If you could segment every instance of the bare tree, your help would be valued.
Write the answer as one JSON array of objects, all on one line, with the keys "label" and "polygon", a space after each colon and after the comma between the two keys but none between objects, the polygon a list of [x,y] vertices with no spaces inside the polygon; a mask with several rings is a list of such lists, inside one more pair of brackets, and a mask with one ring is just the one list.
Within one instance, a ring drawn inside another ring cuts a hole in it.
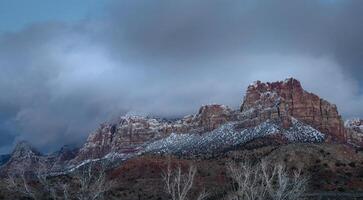
[{"label": "bare tree", "polygon": [[306,190],[308,179],[301,174],[301,170],[296,170],[289,174],[286,168],[281,163],[275,166],[269,170],[271,165],[268,165],[267,162],[261,162],[261,166],[264,178],[268,187],[268,192],[270,196],[271,196],[273,200],[295,200],[300,199]]},{"label": "bare tree", "polygon": [[106,181],[106,167],[105,163],[101,161],[102,162],[95,163],[91,162],[82,167],[75,176],[76,179],[78,179],[79,186],[79,190],[76,195],[79,200],[90,200],[103,199],[104,193],[111,187],[111,183],[110,181]]},{"label": "bare tree", "polygon": [[7,189],[15,194],[16,193],[28,198],[34,199],[38,199],[34,188],[29,183],[29,181],[24,170],[20,170],[22,171],[18,171],[15,173],[9,173],[7,179],[6,177],[5,181],[7,185]]},{"label": "bare tree", "polygon": [[255,165],[245,162],[238,164],[230,164],[228,168],[229,174],[233,181],[233,192],[227,198],[231,200],[296,200],[300,199],[306,189],[307,182],[307,178],[303,177],[300,170],[295,171],[291,174],[289,174],[285,167],[281,164],[273,165],[269,165],[266,161],[262,161]]},{"label": "bare tree", "polygon": [[39,188],[43,194],[47,194],[51,197],[50,198],[55,200],[58,199],[58,193],[60,192],[56,191],[59,189],[58,184],[59,183],[52,184],[49,178],[48,170],[47,166],[43,163],[39,163],[39,165],[35,172],[35,176],[36,180],[40,183]]},{"label": "bare tree", "polygon": [[[49,175],[47,166],[40,164],[34,172],[26,171],[24,165],[8,174],[8,178],[6,180],[8,190],[12,192],[34,200],[47,198],[48,199],[56,200],[60,199],[65,200],[71,199],[71,195],[81,200],[98,200],[103,199],[104,192],[105,192],[111,187],[111,182],[106,180],[106,167],[104,162],[90,162],[82,167],[74,174],[68,174],[76,181],[68,180],[71,182],[65,182],[60,179]],[[69,183],[74,186],[78,186],[78,189],[70,191]]]},{"label": "bare tree", "polygon": [[[195,176],[197,169],[194,165],[190,165],[188,170],[187,173],[183,173],[180,165],[176,169],[172,169],[169,160],[168,165],[166,171],[164,171],[162,177],[165,184],[165,189],[166,191],[170,196],[172,200],[188,200],[188,195],[190,191],[192,188]],[[208,195],[208,194],[204,189],[199,195],[197,199],[197,200],[201,200],[205,199]]]},{"label": "bare tree", "polygon": [[64,183],[60,183],[59,181],[51,182],[49,178],[49,174],[47,173],[47,169],[45,165],[40,164],[34,172],[26,172],[25,167],[23,166],[14,170],[8,174],[8,178],[6,180],[8,190],[14,193],[15,192],[23,196],[31,199],[35,199],[35,200],[44,198],[46,195],[50,199],[56,200],[59,199],[69,200],[68,191],[68,185]]},{"label": "bare tree", "polygon": [[202,200],[206,199],[209,195],[209,194],[204,188],[197,198],[197,200]]}]

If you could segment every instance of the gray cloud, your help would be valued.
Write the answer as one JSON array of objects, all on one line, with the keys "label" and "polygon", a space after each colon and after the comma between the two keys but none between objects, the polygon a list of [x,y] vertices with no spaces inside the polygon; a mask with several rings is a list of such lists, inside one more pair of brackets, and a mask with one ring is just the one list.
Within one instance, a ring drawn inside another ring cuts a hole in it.
[{"label": "gray cloud", "polygon": [[248,84],[254,80],[273,81],[293,76],[301,80],[306,89],[316,93],[336,104],[345,117],[358,116],[363,117],[363,101],[361,76],[363,67],[363,29],[361,25],[363,2],[343,0],[297,1],[277,0],[268,2],[248,0],[244,1],[190,0],[180,2],[163,0],[145,1],[125,0],[121,2],[116,2],[108,8],[108,16],[86,19],[73,25],[62,23],[53,23],[37,24],[15,33],[8,33],[0,36],[0,117],[1,151],[7,151],[15,140],[26,139],[46,151],[51,151],[66,143],[80,143],[99,123],[124,113],[131,112],[173,117],[195,112],[201,104],[212,103],[221,103],[238,108]]}]

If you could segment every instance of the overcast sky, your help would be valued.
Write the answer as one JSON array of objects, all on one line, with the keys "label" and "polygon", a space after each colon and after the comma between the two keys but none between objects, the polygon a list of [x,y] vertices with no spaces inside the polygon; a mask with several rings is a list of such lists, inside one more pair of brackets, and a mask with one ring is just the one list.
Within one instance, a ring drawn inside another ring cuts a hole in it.
[{"label": "overcast sky", "polygon": [[256,80],[273,81],[294,77],[300,80],[306,90],[313,92],[337,105],[344,118],[363,117],[363,0],[320,0],[302,1],[280,0],[265,1],[259,0],[185,0],[181,1],[159,0],[121,0],[117,1],[77,0],[0,0],[0,153],[9,152],[16,141],[27,140],[44,152],[53,151],[65,144],[80,144],[100,123],[126,113],[175,117],[196,112],[200,105],[211,103],[225,104],[233,108],[239,107],[248,84]]}]

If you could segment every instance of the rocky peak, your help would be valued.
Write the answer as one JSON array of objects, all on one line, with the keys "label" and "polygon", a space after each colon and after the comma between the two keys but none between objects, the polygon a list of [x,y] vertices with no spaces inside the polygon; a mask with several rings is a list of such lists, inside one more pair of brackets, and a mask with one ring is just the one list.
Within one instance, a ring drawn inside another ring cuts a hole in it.
[{"label": "rocky peak", "polygon": [[215,129],[219,127],[223,124],[231,120],[232,118],[232,113],[233,113],[231,109],[224,105],[216,104],[211,104],[207,105],[203,105],[199,110],[197,114],[190,117],[190,119],[186,118],[183,119],[188,123],[190,128],[201,129],[203,129],[200,131],[210,131]]},{"label": "rocky peak", "polygon": [[31,144],[25,141],[21,141],[17,143],[11,155],[12,158],[20,158],[36,156],[40,156],[42,154],[34,148]]},{"label": "rocky peak", "polygon": [[10,156],[9,160],[2,166],[1,173],[7,174],[8,173],[17,172],[21,172],[34,171],[34,169],[38,169],[40,165],[46,164],[46,158],[38,151],[27,142],[23,141],[19,141],[16,145],[13,151]]},{"label": "rocky peak", "polygon": [[172,130],[168,125],[170,123],[156,119],[147,117],[139,116],[123,116],[111,123],[104,123],[92,134],[88,138],[85,144],[80,150],[78,155],[76,159],[78,161],[87,159],[92,158],[97,158],[102,157],[112,152],[126,153],[135,152],[140,145],[147,141],[149,141],[160,137],[164,134]]},{"label": "rocky peak", "polygon": [[303,91],[303,89],[300,82],[296,79],[292,78],[288,78],[283,81],[270,82],[266,82],[256,81],[248,86],[247,92],[256,90],[261,92],[265,92],[271,90],[277,91],[287,87],[293,89],[301,91]]},{"label": "rocky peak", "polygon": [[[302,87],[300,82],[294,78],[290,78],[283,81],[274,82],[270,83],[271,82],[264,83],[260,81],[256,81],[248,86],[245,97],[243,103],[241,107],[241,111],[244,112],[250,109],[261,109],[270,108],[278,106],[282,99],[286,101],[293,101],[293,95],[298,96],[296,95],[301,95],[305,92]],[[314,97],[318,98],[315,94]],[[293,110],[290,111],[293,112]]]},{"label": "rocky peak", "polygon": [[293,117],[315,128],[323,133],[327,134],[327,141],[346,142],[346,135],[343,122],[337,110],[336,106],[314,94],[308,92],[303,89],[301,83],[297,80],[293,78],[289,78],[284,81],[261,83],[263,82],[258,81],[248,87],[243,103],[241,107],[241,111],[244,115],[245,118],[249,119],[249,125],[254,126],[269,119],[283,119],[285,127],[291,124],[289,120],[292,116]]}]

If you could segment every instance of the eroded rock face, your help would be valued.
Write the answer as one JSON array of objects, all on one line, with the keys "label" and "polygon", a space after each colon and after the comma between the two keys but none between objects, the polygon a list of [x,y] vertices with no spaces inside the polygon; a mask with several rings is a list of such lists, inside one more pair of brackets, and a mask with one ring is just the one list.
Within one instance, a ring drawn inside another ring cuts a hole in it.
[{"label": "eroded rock face", "polygon": [[363,147],[363,119],[351,119],[353,120],[348,120],[345,122],[345,126],[347,133],[347,137],[348,143],[354,146]]},{"label": "eroded rock face", "polygon": [[165,134],[172,130],[168,122],[163,122],[156,119],[149,118],[136,116],[128,116],[122,117],[117,122],[113,123],[108,123],[102,124],[96,132],[92,134],[88,137],[87,141],[81,149],[79,155],[77,156],[77,160],[82,160],[90,158],[97,158],[102,157],[111,152],[111,151],[129,153],[137,150],[140,145],[147,141],[161,137]]},{"label": "eroded rock face", "polygon": [[202,106],[197,114],[187,116],[179,120],[172,121],[136,116],[122,116],[117,122],[102,124],[100,128],[94,133],[90,135],[85,144],[81,149],[79,154],[75,160],[79,161],[91,158],[99,158],[104,156],[111,152],[126,153],[131,153],[139,151],[143,144],[157,140],[168,136],[172,133],[184,133],[188,132],[201,134],[204,132],[210,131],[217,128],[228,121],[232,118],[232,110],[227,107],[222,105],[213,104]]},{"label": "eroded rock face", "polygon": [[298,80],[291,78],[284,81],[269,83],[263,83],[258,81],[248,87],[247,92],[241,107],[242,119],[246,121],[246,126],[254,126],[268,119],[282,119],[285,127],[290,125],[290,116],[295,118],[315,128],[323,133],[327,134],[327,141],[334,142],[346,142],[346,135],[343,122],[337,110],[336,106],[312,93],[305,91]]},{"label": "eroded rock face", "polygon": [[[175,124],[177,127],[181,125],[185,127],[187,131],[191,131],[201,133],[211,131],[219,127],[229,121],[233,120],[234,115],[232,110],[226,106],[217,104],[212,104],[210,105],[206,105],[201,107],[196,115],[192,115],[185,117],[181,120],[179,121]],[[184,132],[182,131],[176,130],[176,132]]]}]

